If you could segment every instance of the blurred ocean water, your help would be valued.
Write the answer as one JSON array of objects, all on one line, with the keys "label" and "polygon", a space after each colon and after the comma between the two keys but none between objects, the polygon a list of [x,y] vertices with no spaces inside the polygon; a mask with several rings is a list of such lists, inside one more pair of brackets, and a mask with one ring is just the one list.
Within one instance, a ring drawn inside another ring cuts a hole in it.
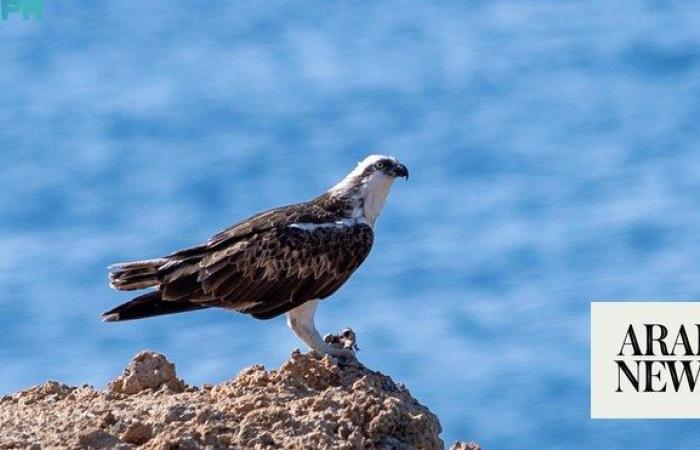
[{"label": "blurred ocean water", "polygon": [[261,209],[309,199],[331,186],[369,152],[393,153],[412,170],[409,183],[397,182],[377,226],[376,243],[370,258],[342,290],[320,306],[317,321],[323,333],[351,325],[359,335],[362,361],[404,383],[442,419],[444,440],[475,439],[486,448],[697,448],[700,444],[700,424],[694,421],[592,421],[589,417],[589,301],[594,300],[694,300],[700,298],[700,9],[693,3],[576,1],[546,2],[333,2],[75,2],[48,0],[41,23],[12,18],[0,26],[0,394],[52,379],[104,386],[139,349],[148,348],[166,353],[186,380],[197,383],[222,381],[255,362],[274,368],[299,344],[281,318],[266,323],[218,310],[122,324],[102,324],[98,314],[129,297],[107,289],[106,266],[113,262],[157,256],[200,242],[216,231]]}]

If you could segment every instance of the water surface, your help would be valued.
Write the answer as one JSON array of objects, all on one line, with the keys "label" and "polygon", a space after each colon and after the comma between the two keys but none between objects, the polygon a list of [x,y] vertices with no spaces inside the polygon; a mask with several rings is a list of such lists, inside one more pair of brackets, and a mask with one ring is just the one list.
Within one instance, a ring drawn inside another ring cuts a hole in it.
[{"label": "water surface", "polygon": [[401,381],[442,419],[444,440],[475,439],[486,448],[694,448],[700,444],[700,425],[693,421],[592,421],[589,417],[589,301],[597,299],[700,299],[700,107],[700,6],[668,2],[335,2],[163,2],[72,2],[47,0],[43,22],[0,21],[0,394],[52,379],[104,386],[138,350],[149,348],[168,354],[183,378],[195,384],[219,382],[256,362],[276,368],[298,344],[281,317],[268,323],[217,310],[121,324],[101,324],[98,314],[129,297],[107,288],[106,265],[119,261],[157,256],[204,241],[211,233],[262,209],[308,199],[331,186],[369,152],[393,153],[412,170],[409,183],[397,182],[377,226],[375,247],[369,259],[344,288],[321,306],[316,320],[323,333],[351,325],[359,335],[362,362]]}]

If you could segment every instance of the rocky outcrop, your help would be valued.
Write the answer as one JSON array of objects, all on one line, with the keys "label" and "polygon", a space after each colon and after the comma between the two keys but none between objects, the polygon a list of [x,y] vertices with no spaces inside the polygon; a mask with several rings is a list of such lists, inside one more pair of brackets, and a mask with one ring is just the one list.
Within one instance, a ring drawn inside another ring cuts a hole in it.
[{"label": "rocky outcrop", "polygon": [[[309,449],[353,449],[372,448],[395,449],[443,449],[438,418],[411,396],[408,390],[385,375],[368,369],[356,361],[337,361],[311,353],[305,354],[295,351],[279,369],[268,371],[261,366],[252,366],[242,371],[235,379],[213,386],[192,387],[177,378],[174,365],[162,355],[143,351],[133,359],[123,374],[110,383],[104,392],[88,386],[72,387],[53,381],[4,397],[0,401],[0,449],[16,448],[157,449],[215,449],[230,448],[253,449],[282,448]],[[478,449],[474,444],[457,443],[459,449]]]}]

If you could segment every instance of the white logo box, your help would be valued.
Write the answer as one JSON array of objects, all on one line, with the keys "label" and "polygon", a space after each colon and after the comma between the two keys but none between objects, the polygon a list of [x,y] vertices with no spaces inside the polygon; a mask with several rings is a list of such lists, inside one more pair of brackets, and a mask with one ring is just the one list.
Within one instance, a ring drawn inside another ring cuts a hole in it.
[{"label": "white logo box", "polygon": [[[610,418],[700,418],[700,302],[591,302],[591,418]],[[652,336],[650,349],[647,348],[647,334]],[[689,376],[698,381],[692,390]],[[621,367],[627,367],[632,378],[627,376]],[[664,328],[668,335],[661,339]],[[639,347],[634,347],[634,336]],[[663,354],[663,343],[668,354]],[[633,333],[629,333],[631,324]]]}]

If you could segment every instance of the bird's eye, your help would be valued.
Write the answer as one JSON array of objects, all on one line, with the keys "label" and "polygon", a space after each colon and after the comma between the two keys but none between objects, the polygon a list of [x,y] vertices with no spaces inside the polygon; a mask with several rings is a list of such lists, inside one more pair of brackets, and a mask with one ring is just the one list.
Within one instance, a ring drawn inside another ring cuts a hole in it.
[{"label": "bird's eye", "polygon": [[384,162],[380,162],[382,161],[376,163],[376,168],[381,170],[382,169],[384,168]]}]

